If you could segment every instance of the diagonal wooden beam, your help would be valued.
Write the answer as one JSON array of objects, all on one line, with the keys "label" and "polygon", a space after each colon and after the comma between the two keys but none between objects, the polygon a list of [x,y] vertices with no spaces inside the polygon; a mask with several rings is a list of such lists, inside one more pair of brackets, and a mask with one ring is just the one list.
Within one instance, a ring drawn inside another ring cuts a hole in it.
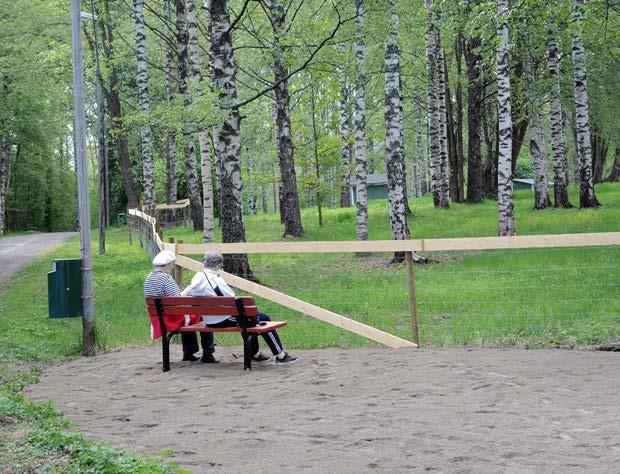
[{"label": "diagonal wooden beam", "polygon": [[[228,284],[281,305],[362,336],[392,348],[411,347],[419,347],[414,343],[398,337],[330,311],[266,287],[225,272],[220,272]],[[201,272],[204,268],[202,263],[181,255],[177,255],[176,264],[190,270]]]}]

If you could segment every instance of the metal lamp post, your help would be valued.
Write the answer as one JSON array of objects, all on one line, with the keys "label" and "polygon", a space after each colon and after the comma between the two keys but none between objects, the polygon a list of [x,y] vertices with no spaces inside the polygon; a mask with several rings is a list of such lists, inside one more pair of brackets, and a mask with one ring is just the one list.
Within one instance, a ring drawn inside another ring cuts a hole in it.
[{"label": "metal lamp post", "polygon": [[88,356],[94,355],[95,345],[95,331],[93,289],[91,239],[88,188],[88,165],[85,154],[86,150],[86,142],[85,111],[83,93],[83,78],[82,45],[80,31],[80,0],[71,0],[72,38],[72,55],[75,117],[75,158],[78,176],[78,199],[82,266],[81,270],[82,284],[83,334],[83,355]]}]

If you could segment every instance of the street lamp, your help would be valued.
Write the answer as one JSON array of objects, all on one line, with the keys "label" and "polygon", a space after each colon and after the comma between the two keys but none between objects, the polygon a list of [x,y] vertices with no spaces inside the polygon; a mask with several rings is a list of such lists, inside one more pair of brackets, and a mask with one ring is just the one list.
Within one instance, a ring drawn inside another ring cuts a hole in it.
[{"label": "street lamp", "polygon": [[85,154],[86,146],[85,111],[83,93],[83,80],[82,45],[80,33],[80,0],[71,0],[73,85],[74,90],[75,126],[75,158],[78,175],[78,199],[82,266],[81,270],[82,288],[83,330],[83,355],[88,356],[94,355],[95,343],[95,331],[93,289],[91,241],[88,190],[88,165]]}]

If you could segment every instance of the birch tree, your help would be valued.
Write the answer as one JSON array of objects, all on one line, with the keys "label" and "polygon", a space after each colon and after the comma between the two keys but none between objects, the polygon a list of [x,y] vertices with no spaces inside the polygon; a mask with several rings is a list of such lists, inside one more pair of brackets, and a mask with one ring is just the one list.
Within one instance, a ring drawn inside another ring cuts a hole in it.
[{"label": "birch tree", "polygon": [[[385,161],[388,183],[388,197],[392,235],[393,240],[404,240],[409,233],[405,203],[404,180],[404,148],[401,124],[403,119],[402,114],[402,98],[400,85],[401,81],[400,72],[400,50],[398,44],[398,24],[399,20],[394,1],[389,0],[390,31],[385,48],[385,116],[386,135],[385,148]],[[405,255],[395,255],[394,260],[402,261]]]},{"label": "birch tree", "polygon": [[535,62],[530,52],[527,57],[526,64],[531,97],[530,102],[530,152],[532,159],[532,168],[533,172],[535,201],[534,208],[540,210],[551,206],[551,203],[548,191],[547,164],[547,152],[545,131],[541,116],[538,110],[538,100]]},{"label": "birch tree", "polygon": [[[245,231],[242,215],[242,194],[240,124],[240,115],[237,106],[236,69],[233,59],[232,33],[230,27],[228,0],[211,0],[209,7],[209,20],[212,28],[211,41],[213,80],[215,88],[218,92],[218,104],[220,109],[227,112],[228,116],[220,126],[216,138],[217,144],[216,148],[220,156],[221,168],[221,222],[223,242],[246,242]],[[250,269],[246,254],[226,254],[224,262],[224,267],[226,271],[251,280],[256,280]]]},{"label": "birch tree", "polygon": [[[340,86],[339,106],[340,134],[342,141],[342,148],[341,152],[342,160],[342,184],[340,196],[340,207],[351,207],[350,187],[351,163],[350,123],[349,102],[350,89],[347,81],[346,68],[340,63],[337,68]],[[344,62],[345,43],[340,43],[338,48],[340,53],[340,57]]]},{"label": "birch tree", "polygon": [[137,82],[139,94],[139,99],[140,113],[142,118],[141,133],[141,143],[144,185],[144,204],[146,212],[150,215],[154,215],[155,211],[154,171],[153,166],[152,141],[152,134],[149,119],[150,107],[148,93],[148,83],[147,62],[145,42],[144,19],[144,0],[135,0],[134,5],[136,36],[137,76]]},{"label": "birch tree", "polygon": [[575,109],[576,117],[575,122],[579,163],[580,201],[580,208],[598,207],[600,205],[595,195],[592,162],[591,135],[589,113],[589,102],[587,86],[587,78],[585,60],[585,53],[581,36],[581,30],[584,18],[584,0],[572,0],[571,9],[574,31],[572,52],[573,62],[573,74]]},{"label": "birch tree", "polygon": [[418,97],[415,98],[416,131],[417,153],[417,160],[414,169],[415,169],[414,176],[416,184],[416,197],[422,197],[427,190],[427,168],[428,170],[426,150],[424,142],[424,118],[423,108]]},{"label": "birch tree", "polygon": [[276,85],[274,91],[275,98],[276,132],[276,141],[278,149],[278,158],[282,183],[282,213],[284,228],[284,236],[300,237],[303,232],[300,211],[291,132],[290,101],[288,86],[286,61],[284,47],[281,43],[285,32],[285,9],[283,0],[271,0],[271,22],[274,33],[274,43],[272,49],[274,80]]},{"label": "birch tree", "polygon": [[552,13],[548,12],[549,19],[548,21],[547,58],[548,72],[551,83],[550,96],[551,100],[549,122],[550,120],[552,151],[552,158],[554,177],[554,207],[570,208],[573,207],[569,200],[567,189],[568,180],[567,144],[563,116],[563,112],[560,98],[561,98],[560,70],[559,61],[559,53],[557,41],[557,27]]},{"label": "birch tree", "polygon": [[[166,134],[165,157],[166,155],[166,200],[167,204],[175,204],[177,200],[176,135],[174,129],[169,129]],[[172,46],[167,43],[166,46],[166,99],[169,106],[173,105],[174,97],[174,92],[176,87],[174,69],[175,62],[174,60],[175,52]],[[165,23],[165,29],[167,38],[175,38],[172,26],[173,22],[170,5],[171,0],[164,0],[163,4]],[[171,220],[174,211],[169,209],[168,216]]]},{"label": "birch tree", "polygon": [[[204,126],[198,125],[198,137],[200,153],[202,194],[203,230],[203,241],[206,243],[214,241],[214,220],[213,193],[211,173],[211,162],[210,145],[207,132]],[[188,22],[188,34],[189,64],[191,72],[192,84],[193,92],[199,97],[203,96],[201,67],[200,62],[200,50],[198,38],[198,30],[195,1],[193,0],[187,0]]]},{"label": "birch tree", "polygon": [[[200,194],[198,184],[193,125],[186,123],[183,126],[182,137],[185,156],[185,173],[187,193],[190,203],[190,211],[194,230],[203,230],[203,212]],[[189,87],[188,60],[188,32],[186,8],[186,0],[176,0],[177,53],[177,57],[179,74],[179,92],[183,98],[184,105],[187,107],[191,105],[191,91]]]},{"label": "birch tree", "polygon": [[497,33],[499,40],[496,52],[496,69],[498,88],[498,116],[499,120],[498,135],[498,219],[500,236],[510,236],[515,235],[512,172],[512,126],[508,53],[509,41],[509,33],[507,20],[508,6],[508,0],[497,0]]},{"label": "birch tree", "polygon": [[437,102],[436,113],[438,114],[439,136],[439,161],[440,167],[439,178],[440,182],[439,189],[439,196],[440,198],[439,207],[444,208],[449,208],[450,186],[449,153],[448,155],[448,133],[446,103],[447,98],[446,91],[446,76],[444,56],[441,45],[441,39],[438,30],[436,30],[435,45],[436,50],[434,56],[437,62],[436,68],[437,76],[436,86],[437,94]]},{"label": "birch tree", "polygon": [[366,155],[366,100],[365,93],[366,85],[365,54],[364,9],[362,0],[355,0],[356,12],[356,63],[357,71],[355,83],[354,142],[354,152],[356,163],[356,231],[358,240],[368,240],[368,216],[367,173],[366,168],[367,164]]},{"label": "birch tree", "polygon": [[435,29],[433,6],[433,0],[425,0],[425,4],[427,15],[426,48],[427,66],[428,101],[427,105],[428,119],[428,136],[430,168],[430,186],[435,207],[441,207],[441,150],[440,137],[441,133],[439,121],[437,87],[438,75],[436,54],[437,50],[436,43],[437,39]]}]

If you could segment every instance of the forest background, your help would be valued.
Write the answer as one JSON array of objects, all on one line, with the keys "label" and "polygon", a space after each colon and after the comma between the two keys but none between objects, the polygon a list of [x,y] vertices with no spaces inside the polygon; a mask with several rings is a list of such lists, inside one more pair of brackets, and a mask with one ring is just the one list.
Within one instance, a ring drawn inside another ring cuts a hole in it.
[{"label": "forest background", "polygon": [[[555,182],[550,201],[546,187],[537,189],[533,207],[590,207],[598,202],[582,198],[593,182],[618,181],[618,54],[620,50],[617,2],[604,1],[428,1],[325,0],[198,2],[191,0],[84,0],[81,9],[96,15],[96,20],[82,19],[85,50],[92,222],[115,224],[118,215],[140,204],[152,212],[155,204],[190,198],[194,229],[203,229],[205,242],[213,240],[213,225],[223,212],[223,241],[245,240],[242,213],[280,212],[285,235],[304,235],[299,208],[320,206],[334,207],[351,205],[350,176],[356,177],[356,238],[368,237],[365,181],[367,173],[388,173],[392,238],[408,235],[406,200],[431,191],[436,207],[447,207],[451,201],[475,203],[499,198],[499,210],[513,204],[505,185],[517,176]],[[0,27],[0,232],[27,230],[67,230],[77,227],[68,3],[60,0],[2,1]],[[566,185],[581,184],[580,202],[569,203]],[[588,137],[580,120],[585,99],[576,92],[585,84]],[[508,130],[505,121],[505,77],[509,79]],[[507,68],[501,69],[503,47],[507,53]],[[585,62],[574,51],[583,44]]]}]

